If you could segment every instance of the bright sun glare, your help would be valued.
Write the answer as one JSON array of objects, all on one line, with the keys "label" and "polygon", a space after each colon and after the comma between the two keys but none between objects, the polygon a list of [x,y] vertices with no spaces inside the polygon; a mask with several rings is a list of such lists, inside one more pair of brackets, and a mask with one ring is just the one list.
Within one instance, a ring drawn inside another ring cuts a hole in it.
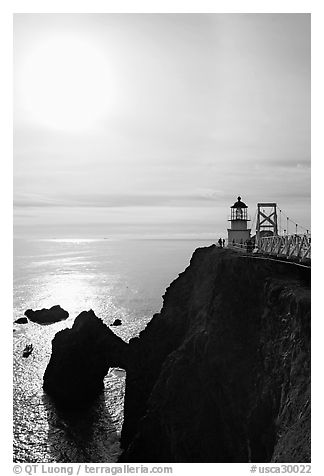
[{"label": "bright sun glare", "polygon": [[112,86],[110,73],[107,60],[104,55],[94,44],[77,37],[61,35],[49,38],[41,44],[39,44],[26,54],[22,70],[20,91],[26,112],[37,122],[50,127],[63,130],[77,130],[91,127],[96,121],[104,116],[111,104]]}]

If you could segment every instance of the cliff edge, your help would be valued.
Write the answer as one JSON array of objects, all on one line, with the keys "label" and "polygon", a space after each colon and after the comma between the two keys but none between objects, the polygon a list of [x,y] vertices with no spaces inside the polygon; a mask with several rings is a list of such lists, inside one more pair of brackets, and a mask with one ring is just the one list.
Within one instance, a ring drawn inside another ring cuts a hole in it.
[{"label": "cliff edge", "polygon": [[156,314],[140,336],[131,340],[128,346],[128,354],[124,418],[121,441],[124,450],[119,461],[129,462],[310,462],[310,294],[309,271],[289,264],[243,256],[233,251],[211,247],[196,250],[188,267],[167,289],[162,310]]}]

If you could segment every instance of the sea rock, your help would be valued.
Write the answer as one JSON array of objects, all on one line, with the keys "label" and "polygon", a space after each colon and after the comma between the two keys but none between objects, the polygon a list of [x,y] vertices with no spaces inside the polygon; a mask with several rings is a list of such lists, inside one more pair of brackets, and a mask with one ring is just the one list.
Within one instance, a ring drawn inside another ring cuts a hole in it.
[{"label": "sea rock", "polygon": [[15,324],[26,324],[28,323],[28,319],[25,317],[21,317],[14,321]]},{"label": "sea rock", "polygon": [[44,375],[43,388],[60,406],[68,408],[80,408],[88,406],[100,393],[103,389],[103,380],[110,367],[118,367],[127,368],[127,355],[128,345],[111,331],[95,314],[93,310],[84,311],[76,317],[71,329],[67,328],[57,333],[52,342],[52,354]]},{"label": "sea rock", "polygon": [[113,323],[112,322],[111,326],[118,326],[122,325],[122,321],[119,319],[115,319]]},{"label": "sea rock", "polygon": [[48,309],[43,308],[43,309],[35,311],[31,309],[26,310],[24,314],[27,316],[30,321],[40,324],[51,324],[63,320],[68,319],[69,313],[63,309],[58,305],[55,305]]},{"label": "sea rock", "polygon": [[29,357],[33,350],[33,344],[29,344],[25,346],[23,353],[23,357],[25,358]]},{"label": "sea rock", "polygon": [[136,338],[130,340],[121,446],[125,449],[118,461],[135,463],[172,462],[250,462],[301,463],[310,462],[310,301],[309,270],[283,263],[244,257],[234,251],[212,247],[196,250],[187,269],[167,288],[162,309]]}]

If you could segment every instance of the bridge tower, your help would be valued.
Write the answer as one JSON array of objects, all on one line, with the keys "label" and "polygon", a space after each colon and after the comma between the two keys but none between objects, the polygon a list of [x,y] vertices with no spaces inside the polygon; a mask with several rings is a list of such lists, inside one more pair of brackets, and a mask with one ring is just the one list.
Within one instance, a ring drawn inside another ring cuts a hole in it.
[{"label": "bridge tower", "polygon": [[278,236],[277,211],[277,203],[258,203],[257,206],[256,236],[256,245],[258,245],[260,238],[268,236]]},{"label": "bridge tower", "polygon": [[229,220],[227,220],[231,222],[231,228],[228,229],[228,245],[229,247],[237,245],[243,247],[246,241],[250,239],[251,229],[246,228],[249,220],[247,212],[248,207],[245,203],[241,201],[241,197],[239,196],[236,202],[231,207],[231,212]]}]

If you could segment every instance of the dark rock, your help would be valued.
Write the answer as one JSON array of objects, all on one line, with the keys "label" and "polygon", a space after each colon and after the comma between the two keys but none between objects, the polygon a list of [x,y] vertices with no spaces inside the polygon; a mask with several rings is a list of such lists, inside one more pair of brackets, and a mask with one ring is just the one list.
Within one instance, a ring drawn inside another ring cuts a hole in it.
[{"label": "dark rock", "polygon": [[31,309],[26,310],[24,314],[27,316],[30,321],[40,324],[51,324],[63,320],[68,319],[69,313],[63,309],[58,305],[55,305],[48,309],[42,308],[44,309],[34,311]]},{"label": "dark rock", "polygon": [[21,317],[14,321],[14,323],[19,324],[24,324],[28,323],[28,319],[25,317]]},{"label": "dark rock", "polygon": [[122,325],[122,321],[119,319],[115,319],[115,321],[110,325],[113,326],[118,326]]},{"label": "dark rock", "polygon": [[23,353],[23,357],[27,358],[32,353],[33,349],[33,344],[29,344],[25,346]]},{"label": "dark rock", "polygon": [[128,345],[116,335],[91,311],[83,312],[77,316],[71,329],[65,329],[57,333],[52,342],[52,354],[44,375],[43,387],[45,391],[56,400],[57,404],[64,407],[75,408],[85,407],[91,403],[103,389],[103,380],[110,367],[118,367],[127,368],[127,353]]},{"label": "dark rock", "polygon": [[196,250],[187,269],[167,289],[161,314],[156,314],[138,338],[129,341],[129,363],[127,368],[124,413],[121,443],[124,450],[119,462],[282,462],[310,463],[310,305],[309,272],[293,265],[244,257],[230,250],[211,247]]}]

